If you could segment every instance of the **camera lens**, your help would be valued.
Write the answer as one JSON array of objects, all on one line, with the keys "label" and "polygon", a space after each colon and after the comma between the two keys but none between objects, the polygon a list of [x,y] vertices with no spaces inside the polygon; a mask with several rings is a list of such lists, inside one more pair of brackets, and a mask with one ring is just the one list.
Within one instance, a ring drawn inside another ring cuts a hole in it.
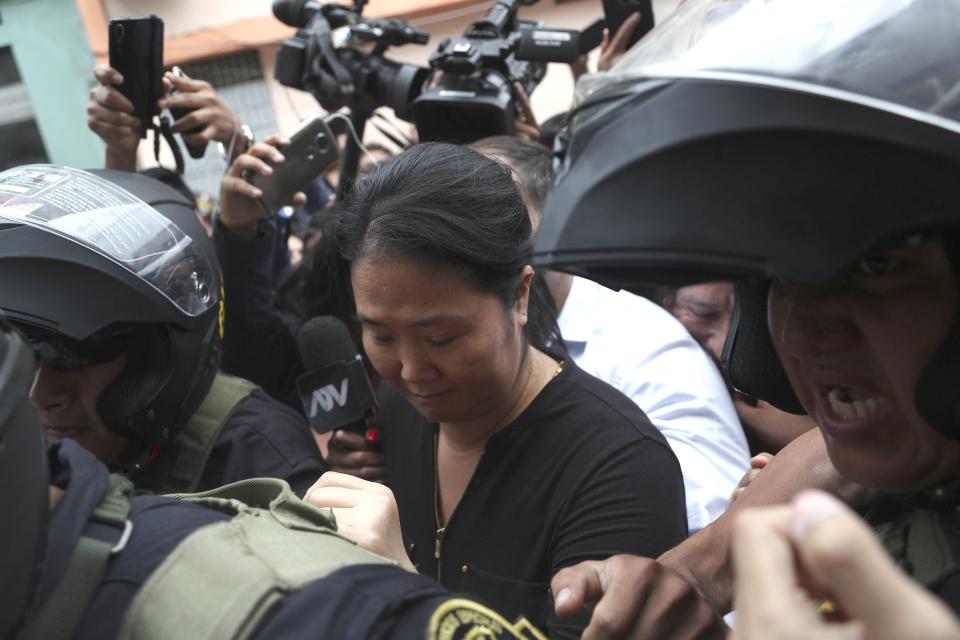
[{"label": "camera lens", "polygon": [[114,24],[114,33],[115,41],[119,43],[123,41],[125,37],[125,27],[122,23]]},{"label": "camera lens", "polygon": [[317,147],[321,153],[325,153],[329,150],[330,141],[328,137],[325,133],[320,133],[316,135],[315,143]]}]

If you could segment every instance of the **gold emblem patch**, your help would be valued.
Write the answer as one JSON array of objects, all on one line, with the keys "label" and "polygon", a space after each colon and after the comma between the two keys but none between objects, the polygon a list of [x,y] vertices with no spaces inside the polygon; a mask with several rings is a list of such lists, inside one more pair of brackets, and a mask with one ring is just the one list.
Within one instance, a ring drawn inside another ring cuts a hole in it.
[{"label": "gold emblem patch", "polygon": [[225,318],[225,299],[223,281],[221,272],[221,281],[220,296],[218,312],[218,324],[219,336],[221,340],[223,339]]},{"label": "gold emblem patch", "polygon": [[434,613],[431,619],[428,635],[428,640],[497,640],[501,639],[524,640],[547,640],[545,635],[524,618],[520,618],[517,622],[512,624],[496,612],[471,600],[463,599],[452,599],[443,603]]}]

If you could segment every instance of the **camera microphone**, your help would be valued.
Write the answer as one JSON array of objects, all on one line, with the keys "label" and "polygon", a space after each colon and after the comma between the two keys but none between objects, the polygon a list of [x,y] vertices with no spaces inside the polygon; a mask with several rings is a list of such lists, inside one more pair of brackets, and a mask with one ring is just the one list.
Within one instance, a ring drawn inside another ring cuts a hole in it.
[{"label": "camera microphone", "polygon": [[362,435],[371,444],[376,443],[378,435],[371,422],[377,407],[377,403],[362,359],[356,349],[344,324],[333,316],[319,316],[305,323],[297,336],[301,358],[306,372],[298,377],[296,384],[299,395],[312,429],[318,434],[338,429],[345,429]]},{"label": "camera microphone", "polygon": [[320,11],[322,7],[322,3],[312,0],[275,0],[273,4],[272,10],[275,17],[286,25],[298,28],[306,26],[316,13]]}]

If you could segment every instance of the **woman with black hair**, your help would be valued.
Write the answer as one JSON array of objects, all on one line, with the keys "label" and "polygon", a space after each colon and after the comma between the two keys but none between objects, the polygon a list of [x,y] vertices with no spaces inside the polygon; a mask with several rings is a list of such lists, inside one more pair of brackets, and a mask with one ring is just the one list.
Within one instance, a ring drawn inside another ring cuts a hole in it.
[{"label": "woman with black hair", "polygon": [[[477,597],[508,617],[524,616],[554,637],[578,637],[587,619],[556,619],[548,586],[553,574],[565,566],[622,552],[656,557],[687,535],[681,467],[663,438],[632,401],[564,358],[552,300],[530,265],[531,222],[509,169],[470,149],[448,144],[426,144],[414,147],[376,167],[358,182],[338,225],[338,242],[366,353],[384,381],[379,415],[388,484],[396,495],[406,547],[418,571],[437,577],[447,588]],[[333,468],[350,466],[335,450],[330,459]]]}]

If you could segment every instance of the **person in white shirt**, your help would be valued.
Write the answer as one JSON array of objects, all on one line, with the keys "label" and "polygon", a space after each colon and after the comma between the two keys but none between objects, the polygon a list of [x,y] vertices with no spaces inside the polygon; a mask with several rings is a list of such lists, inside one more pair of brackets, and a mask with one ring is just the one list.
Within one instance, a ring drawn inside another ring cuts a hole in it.
[{"label": "person in white shirt", "polygon": [[[677,456],[683,472],[690,535],[703,528],[725,511],[729,498],[750,465],[749,448],[727,388],[714,363],[678,320],[655,303],[627,292],[615,292],[593,282],[565,274],[549,272],[545,274],[559,311],[558,323],[570,356],[583,370],[617,388],[639,406],[668,441]],[[550,153],[544,146],[505,136],[481,140],[471,145],[477,150],[512,167],[536,229],[553,177]]]},{"label": "person in white shirt", "polygon": [[573,280],[557,320],[569,354],[582,369],[617,388],[639,405],[668,441],[678,458],[684,475],[689,532],[694,533],[716,519],[726,508],[730,496],[749,466],[749,449],[726,385],[715,366],[700,346],[673,316],[651,301],[624,291],[616,292],[588,280],[566,276]]}]

